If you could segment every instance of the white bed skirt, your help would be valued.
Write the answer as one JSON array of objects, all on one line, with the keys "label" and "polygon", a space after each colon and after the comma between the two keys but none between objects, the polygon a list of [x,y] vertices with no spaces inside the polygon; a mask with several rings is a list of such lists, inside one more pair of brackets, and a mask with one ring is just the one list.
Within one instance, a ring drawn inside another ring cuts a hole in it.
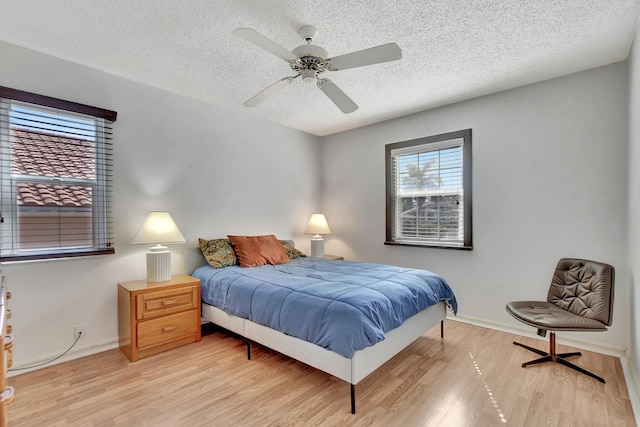
[{"label": "white bed skirt", "polygon": [[408,319],[399,327],[388,332],[385,339],[371,347],[356,351],[351,359],[316,345],[253,322],[249,320],[228,314],[213,306],[202,302],[202,318],[258,343],[355,385],[422,335],[447,317],[445,303],[441,302],[427,308]]}]

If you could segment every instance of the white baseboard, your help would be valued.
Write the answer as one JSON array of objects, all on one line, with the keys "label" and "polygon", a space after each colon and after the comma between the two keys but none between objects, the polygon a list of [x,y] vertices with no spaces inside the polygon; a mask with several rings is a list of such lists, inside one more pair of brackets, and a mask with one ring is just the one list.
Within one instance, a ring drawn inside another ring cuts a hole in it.
[{"label": "white baseboard", "polygon": [[640,426],[640,401],[639,388],[640,382],[637,373],[633,367],[633,365],[627,356],[620,358],[624,376],[630,400],[635,417],[636,424]]},{"label": "white baseboard", "polygon": [[[629,358],[628,353],[625,348],[607,345],[595,342],[577,339],[569,337],[558,337],[556,343],[620,358],[624,377],[633,411],[635,419],[637,425],[640,425],[640,380]],[[457,315],[455,316],[448,313],[447,320],[457,321],[504,332],[517,335],[538,339],[546,342],[547,340],[534,333],[532,328],[520,328],[509,325],[466,316]]]},{"label": "white baseboard", "polygon": [[111,339],[88,346],[73,349],[63,356],[47,364],[47,362],[59,356],[60,353],[47,355],[34,359],[28,360],[13,366],[8,370],[7,377],[10,377],[18,375],[58,364],[68,361],[110,350],[119,347],[119,339],[116,337]]},{"label": "white baseboard", "polygon": [[[521,328],[510,325],[467,316],[456,315],[452,316],[448,314],[447,317],[448,320],[457,321],[487,328],[497,330],[508,333],[537,339],[548,343],[548,338],[544,338],[537,335],[534,328]],[[626,349],[619,347],[586,340],[577,339],[572,337],[562,336],[557,336],[557,343],[563,345],[571,346],[576,348],[621,358],[626,354]]]}]

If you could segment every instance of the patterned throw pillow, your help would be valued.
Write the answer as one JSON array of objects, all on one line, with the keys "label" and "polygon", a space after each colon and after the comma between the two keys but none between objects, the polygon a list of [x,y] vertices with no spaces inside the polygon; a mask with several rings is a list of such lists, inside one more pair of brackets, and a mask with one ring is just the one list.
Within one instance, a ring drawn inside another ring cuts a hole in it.
[{"label": "patterned throw pillow", "polygon": [[290,259],[292,259],[302,257],[306,257],[308,256],[294,247],[288,242],[284,240],[280,240],[279,242],[281,243]]},{"label": "patterned throw pillow", "polygon": [[198,240],[200,248],[206,260],[211,266],[213,268],[221,268],[223,267],[237,265],[238,261],[232,245],[228,239],[219,239],[207,240],[200,238]]}]

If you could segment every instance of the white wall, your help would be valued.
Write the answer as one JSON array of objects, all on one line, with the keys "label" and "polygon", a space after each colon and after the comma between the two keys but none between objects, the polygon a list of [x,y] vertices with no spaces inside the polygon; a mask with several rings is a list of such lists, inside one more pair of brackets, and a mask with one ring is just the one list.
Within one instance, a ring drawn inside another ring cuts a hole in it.
[{"label": "white wall", "polygon": [[628,249],[630,264],[630,293],[629,298],[632,308],[629,336],[631,348],[630,356],[637,382],[640,371],[640,293],[638,289],[640,282],[640,118],[640,35],[636,33],[629,59],[629,112],[630,144],[628,160],[629,164],[629,217]]},{"label": "white wall", "polygon": [[194,253],[198,237],[213,238],[233,234],[254,234],[271,233],[305,242],[302,232],[311,213],[318,209],[320,177],[319,161],[321,145],[319,138],[243,115],[230,113],[218,108],[58,59],[0,42],[1,85],[118,111],[118,119],[115,124],[115,201],[115,255],[83,259],[1,265],[13,296],[9,303],[14,316],[11,321],[16,339],[13,362],[17,367],[61,353],[73,342],[73,325],[85,325],[88,336],[79,343],[81,349],[113,345],[117,340],[117,282],[145,278],[145,247],[131,246],[129,242],[150,210],[169,210],[189,243],[172,247],[174,273],[190,272],[190,263],[184,261],[184,254]]},{"label": "white wall", "polygon": [[[624,62],[463,102],[324,138],[323,209],[333,233],[326,237],[325,253],[344,255],[348,259],[395,264],[432,270],[444,276],[452,286],[459,299],[459,315],[512,326],[522,326],[504,311],[505,302],[515,300],[544,299],[557,261],[562,257],[582,257],[611,263],[617,270],[614,324],[607,333],[575,334],[576,338],[619,348],[628,347],[631,318],[629,278],[626,250],[628,125],[627,120],[627,64]],[[385,202],[384,145],[390,143],[472,127],[473,140],[473,251],[385,246]]]}]

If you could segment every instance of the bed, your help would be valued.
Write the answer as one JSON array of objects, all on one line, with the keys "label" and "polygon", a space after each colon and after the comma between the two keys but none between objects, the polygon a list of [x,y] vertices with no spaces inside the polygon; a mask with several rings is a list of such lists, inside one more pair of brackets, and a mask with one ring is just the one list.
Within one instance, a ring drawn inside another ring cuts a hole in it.
[{"label": "bed", "polygon": [[455,313],[457,308],[455,296],[446,282],[439,276],[428,271],[376,264],[308,258],[286,250],[293,258],[282,263],[260,265],[248,269],[229,262],[219,268],[211,268],[215,264],[209,263],[196,267],[192,275],[201,280],[202,294],[202,315],[204,319],[247,339],[247,355],[251,358],[251,341],[255,342],[344,380],[351,384],[351,412],[356,413],[355,385],[431,328],[440,322],[442,337],[444,320],[448,308]]}]

